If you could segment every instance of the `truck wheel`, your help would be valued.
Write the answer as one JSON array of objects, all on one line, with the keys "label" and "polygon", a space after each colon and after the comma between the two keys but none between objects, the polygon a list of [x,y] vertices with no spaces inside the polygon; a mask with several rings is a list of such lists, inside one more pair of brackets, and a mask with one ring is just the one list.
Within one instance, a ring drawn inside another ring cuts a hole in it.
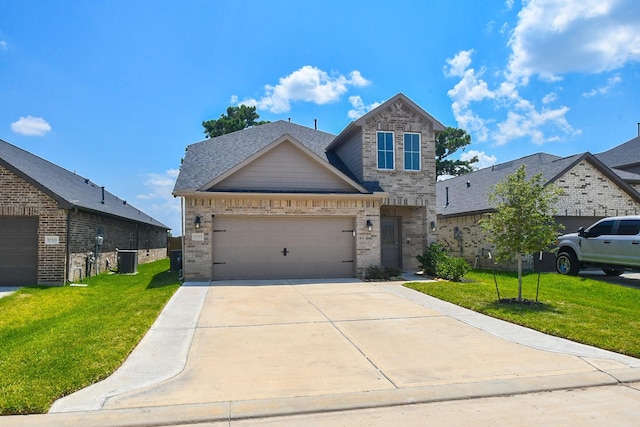
[{"label": "truck wheel", "polygon": [[602,268],[603,272],[608,276],[620,276],[623,272],[623,270],[614,269],[606,268]]},{"label": "truck wheel", "polygon": [[577,258],[573,252],[561,252],[557,254],[556,263],[556,269],[558,273],[565,275],[577,275],[579,271],[579,264]]}]

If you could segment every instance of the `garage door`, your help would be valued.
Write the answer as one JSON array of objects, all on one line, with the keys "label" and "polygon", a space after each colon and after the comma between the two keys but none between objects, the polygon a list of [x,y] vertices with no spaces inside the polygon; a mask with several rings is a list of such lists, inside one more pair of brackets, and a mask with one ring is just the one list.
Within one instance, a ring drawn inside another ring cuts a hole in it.
[{"label": "garage door", "polygon": [[19,285],[31,285],[37,283],[38,241],[37,231],[38,225],[38,217],[11,217],[2,216],[0,219],[0,286]]},{"label": "garage door", "polygon": [[222,217],[216,216],[213,221],[213,280],[233,279],[323,278],[328,277],[354,277],[355,253],[354,219],[350,217],[297,218],[254,218]]}]

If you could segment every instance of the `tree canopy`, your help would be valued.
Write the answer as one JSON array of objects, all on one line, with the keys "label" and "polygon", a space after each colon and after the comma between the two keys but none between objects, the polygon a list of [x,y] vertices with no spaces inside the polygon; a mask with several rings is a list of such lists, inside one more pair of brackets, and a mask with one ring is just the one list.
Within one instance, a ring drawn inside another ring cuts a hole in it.
[{"label": "tree canopy", "polygon": [[215,137],[247,128],[267,123],[269,121],[259,121],[259,115],[256,111],[256,106],[239,105],[241,106],[228,106],[226,114],[222,114],[219,119],[213,119],[202,122],[205,135],[209,138]]},{"label": "tree canopy", "polygon": [[463,129],[448,127],[443,131],[436,135],[436,176],[447,175],[451,175],[456,176],[473,171],[473,164],[478,161],[477,155],[468,161],[458,160],[454,160],[447,158],[459,150],[464,149],[471,143],[471,136]]},{"label": "tree canopy", "polygon": [[480,222],[482,228],[488,240],[495,245],[497,260],[511,261],[515,257],[518,264],[518,281],[519,285],[518,300],[522,301],[522,256],[526,254],[532,254],[546,249],[556,240],[559,227],[554,220],[556,202],[563,193],[562,189],[551,184],[544,185],[542,174],[536,174],[527,182],[526,175],[526,169],[523,164],[515,173],[508,176],[501,182],[497,184],[489,195],[489,203],[495,207],[495,212],[486,215]]}]

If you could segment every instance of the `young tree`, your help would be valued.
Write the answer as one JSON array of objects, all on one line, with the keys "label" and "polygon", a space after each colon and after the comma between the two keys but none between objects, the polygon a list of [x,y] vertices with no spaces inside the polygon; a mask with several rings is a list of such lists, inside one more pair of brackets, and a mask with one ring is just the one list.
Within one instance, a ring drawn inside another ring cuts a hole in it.
[{"label": "young tree", "polygon": [[259,121],[259,115],[256,111],[256,106],[239,105],[241,106],[231,106],[227,108],[227,114],[222,114],[219,119],[215,119],[204,121],[202,123],[205,135],[209,138],[215,137],[250,127],[268,123],[268,121]]},{"label": "young tree", "polygon": [[456,176],[473,171],[472,165],[478,161],[477,155],[468,161],[447,159],[450,156],[462,148],[464,150],[471,142],[471,138],[464,129],[448,127],[443,131],[436,135],[436,176],[447,175],[451,175]]},{"label": "young tree", "polygon": [[505,180],[497,184],[489,196],[489,203],[495,207],[495,212],[486,215],[480,222],[481,226],[489,241],[495,245],[496,251],[496,259],[504,261],[511,261],[515,255],[517,260],[518,278],[518,301],[522,301],[522,256],[543,250],[553,243],[557,236],[558,226],[554,219],[555,210],[554,206],[562,193],[562,189],[551,184],[544,186],[542,174],[536,174],[527,182],[524,164],[514,174],[507,176]]}]

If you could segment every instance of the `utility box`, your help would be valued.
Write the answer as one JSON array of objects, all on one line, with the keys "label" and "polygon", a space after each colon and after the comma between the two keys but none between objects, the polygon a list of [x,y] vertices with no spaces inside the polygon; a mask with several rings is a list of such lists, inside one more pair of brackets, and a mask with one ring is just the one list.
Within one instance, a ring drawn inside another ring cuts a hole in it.
[{"label": "utility box", "polygon": [[137,273],[138,257],[138,250],[117,250],[117,268],[119,274],[133,274]]},{"label": "utility box", "polygon": [[170,253],[170,271],[178,271],[182,270],[182,250],[171,250]]}]

